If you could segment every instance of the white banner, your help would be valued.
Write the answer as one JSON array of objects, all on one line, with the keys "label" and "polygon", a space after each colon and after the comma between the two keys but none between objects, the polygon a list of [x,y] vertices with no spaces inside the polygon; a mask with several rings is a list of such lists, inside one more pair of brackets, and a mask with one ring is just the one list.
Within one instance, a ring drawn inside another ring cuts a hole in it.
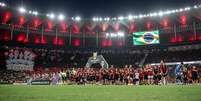
[{"label": "white banner", "polygon": [[35,54],[31,51],[27,49],[23,49],[18,48],[14,49],[11,49],[7,52],[5,52],[5,56],[7,57],[6,64],[6,66],[8,70],[17,70],[15,71],[24,70],[30,70],[32,71],[34,66],[34,62]]}]

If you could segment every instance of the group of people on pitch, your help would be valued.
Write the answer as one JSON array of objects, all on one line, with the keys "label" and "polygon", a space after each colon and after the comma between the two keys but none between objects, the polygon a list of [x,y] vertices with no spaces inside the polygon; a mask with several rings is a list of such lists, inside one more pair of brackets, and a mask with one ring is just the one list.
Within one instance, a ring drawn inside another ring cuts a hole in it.
[{"label": "group of people on pitch", "polygon": [[157,84],[155,85],[161,84],[166,85],[167,83],[168,69],[166,65],[165,65],[162,60],[161,63],[159,66],[155,66],[147,65],[142,68],[133,68],[131,64],[130,66],[127,65],[123,68],[115,68],[112,66],[108,69],[100,68],[102,69],[88,68],[79,68],[77,69],[68,77],[70,82],[73,82],[79,84],[124,84],[131,85],[136,84],[134,85],[147,84]]},{"label": "group of people on pitch", "polygon": [[[120,85],[124,84],[131,85],[143,85],[141,84],[150,85],[154,84],[157,85],[166,85],[168,80],[167,80],[169,75],[168,70],[169,72],[168,68],[162,60],[160,64],[161,65],[156,66],[146,65],[142,68],[133,68],[131,64],[130,66],[126,65],[124,68],[114,68],[112,65],[109,69],[99,68],[101,69],[93,68],[79,68],[70,73],[69,77],[67,77],[68,81],[79,84],[102,84],[106,85],[111,84],[115,84]],[[199,77],[197,68],[195,66],[188,68],[188,69],[183,66],[179,66],[182,68],[178,70],[181,72],[175,74],[176,76],[176,81],[174,82],[178,83],[179,82],[183,84],[192,83],[198,83]],[[174,71],[177,71],[177,67],[176,70]]]},{"label": "group of people on pitch", "polygon": [[200,78],[199,77],[200,73],[197,67],[196,69],[196,66],[188,66],[188,69],[187,66],[186,67],[182,61],[181,64],[177,65],[175,70],[176,82],[178,84],[192,84],[190,83],[195,84],[199,83],[200,79],[199,81]]},{"label": "group of people on pitch", "polygon": [[[114,84],[115,85],[166,85],[169,80],[168,80],[170,72],[168,67],[167,67],[163,61],[161,61],[160,65],[156,66],[146,65],[142,68],[136,68],[131,66],[133,65],[128,66],[126,64],[124,68],[114,68],[112,64],[110,68],[106,69],[107,68],[81,68],[73,69],[75,68],[70,69],[66,69],[52,73],[43,73],[42,76],[38,76],[41,78],[49,79],[54,85],[57,84],[77,84],[81,85],[88,84],[93,84],[110,85]],[[188,68],[188,69],[182,64],[181,64],[176,67],[175,72],[176,80],[174,81],[178,84],[197,83],[198,83],[199,77],[197,68],[193,65],[192,68]],[[35,74],[34,78],[38,78],[36,74]]]}]

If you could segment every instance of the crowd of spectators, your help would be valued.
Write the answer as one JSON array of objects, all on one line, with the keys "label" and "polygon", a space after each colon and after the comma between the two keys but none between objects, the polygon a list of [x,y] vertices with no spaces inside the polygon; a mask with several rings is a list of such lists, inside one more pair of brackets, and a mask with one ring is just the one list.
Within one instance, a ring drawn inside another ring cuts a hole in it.
[{"label": "crowd of spectators", "polygon": [[[123,66],[129,64],[135,65],[139,65],[141,61],[145,58],[146,54],[148,54],[145,60],[144,64],[157,63],[159,63],[162,58],[165,62],[173,62],[190,61],[201,60],[201,54],[200,50],[194,50],[174,51],[167,51],[169,50],[163,51],[164,50],[158,51],[150,51],[146,52],[142,51],[135,51],[129,50],[125,51],[113,50],[100,50],[102,51],[98,51],[98,54],[104,55],[103,56],[109,65],[110,64],[116,66]],[[82,51],[78,51],[70,50],[72,51],[58,50],[57,50],[37,49],[33,49],[36,54],[37,52],[37,55],[35,59],[35,66],[38,67],[61,67],[69,65],[72,66],[81,67],[86,65],[87,61],[92,55],[94,51],[88,51],[90,52]]]},{"label": "crowd of spectators", "polygon": [[157,63],[162,59],[166,61],[167,62],[177,62],[186,61],[190,61],[201,60],[201,54],[200,50],[185,50],[187,51],[182,50],[184,51],[158,51],[150,52],[146,60],[146,63]]},{"label": "crowd of spectators", "polygon": [[0,70],[0,75],[1,73],[0,78],[0,84],[6,84],[21,83],[26,83],[26,81],[29,77],[28,78],[28,73],[24,71],[20,71],[8,70]]},{"label": "crowd of spectators", "polygon": [[[61,67],[69,65],[72,66],[81,67],[86,65],[87,61],[92,55],[94,51],[90,50],[90,51],[70,50],[49,49],[40,49],[36,48],[31,50],[36,54],[35,60],[34,58],[35,67]],[[101,50],[97,52],[99,53],[97,54],[101,54],[109,64],[113,64],[117,66],[122,66],[131,63],[134,65],[138,65],[142,59],[145,55],[143,52],[127,50],[128,51],[123,50],[125,51],[106,50]]]}]

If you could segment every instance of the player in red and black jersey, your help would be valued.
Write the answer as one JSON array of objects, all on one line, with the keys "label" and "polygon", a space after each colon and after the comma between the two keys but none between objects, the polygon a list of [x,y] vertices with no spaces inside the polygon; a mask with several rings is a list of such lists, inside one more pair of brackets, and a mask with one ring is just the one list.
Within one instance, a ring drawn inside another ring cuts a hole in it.
[{"label": "player in red and black jersey", "polygon": [[194,66],[193,65],[192,72],[192,82],[193,84],[197,84],[198,82],[198,71],[196,67]]},{"label": "player in red and black jersey", "polygon": [[120,81],[120,73],[118,69],[116,68],[114,72],[114,78],[115,82],[114,80],[115,84],[118,84]]},{"label": "player in red and black jersey", "polygon": [[148,73],[147,64],[143,69],[143,74],[144,80],[144,84],[148,84]]},{"label": "player in red and black jersey", "polygon": [[139,84],[142,84],[144,81],[144,73],[142,68],[140,68],[139,71]]},{"label": "player in red and black jersey", "polygon": [[151,65],[147,65],[148,77],[148,84],[153,84],[153,75],[154,75],[153,71],[153,67]]},{"label": "player in red and black jersey", "polygon": [[162,77],[162,84],[165,85],[167,84],[167,81],[168,69],[163,60],[161,60],[160,67],[160,69]]},{"label": "player in red and black jersey", "polygon": [[154,66],[153,70],[154,72],[154,84],[158,85],[158,84],[161,80],[161,75],[159,66]]}]

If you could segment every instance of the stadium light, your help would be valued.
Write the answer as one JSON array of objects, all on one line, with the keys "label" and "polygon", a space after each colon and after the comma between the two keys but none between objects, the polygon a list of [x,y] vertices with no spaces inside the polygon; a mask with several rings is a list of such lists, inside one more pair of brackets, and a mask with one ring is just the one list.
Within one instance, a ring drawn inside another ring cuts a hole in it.
[{"label": "stadium light", "polygon": [[[120,16],[116,18],[112,18],[112,20],[124,20],[125,19],[130,20],[140,18],[153,17],[166,15],[179,12],[188,11],[192,9],[190,8],[197,8],[201,7],[201,5],[195,5],[192,7],[187,7],[173,10],[169,10],[156,12],[147,14],[141,14],[134,16],[130,15],[126,16],[128,17]],[[107,18],[104,18],[104,21],[107,21]],[[97,21],[103,21],[101,20],[97,19],[99,20]],[[95,19],[92,20],[95,21]]]},{"label": "stadium light", "polygon": [[164,14],[161,10],[158,14],[159,16],[163,16]]},{"label": "stadium light", "polygon": [[138,17],[138,18],[142,18],[144,16],[140,14]]},{"label": "stadium light", "polygon": [[38,12],[37,11],[33,11],[29,10],[28,13],[36,16],[38,15]]},{"label": "stadium light", "polygon": [[94,17],[93,18],[94,23],[95,22],[102,21],[102,18]]},{"label": "stadium light", "polygon": [[104,20],[105,21],[109,21],[111,19],[109,17],[105,17]]},{"label": "stadium light", "polygon": [[5,3],[1,2],[0,1],[0,6],[3,7],[7,6],[6,5]]},{"label": "stadium light", "polygon": [[[59,14],[58,16],[58,20],[63,21],[65,18],[66,17],[62,14]],[[52,14],[52,18],[55,18],[53,16]],[[50,17],[51,19],[51,14]]]},{"label": "stadium light", "polygon": [[32,11],[30,9],[28,13],[31,14],[32,14]]},{"label": "stadium light", "polygon": [[18,9],[20,13],[26,13],[26,9],[23,7],[21,7]]},{"label": "stadium light", "polygon": [[110,34],[108,33],[106,33],[106,37],[109,37]]},{"label": "stadium light", "polygon": [[137,16],[133,16],[134,19],[137,19],[139,17]]},{"label": "stadium light", "polygon": [[171,13],[173,13],[177,12],[177,10],[172,10]]},{"label": "stadium light", "polygon": [[150,14],[147,14],[146,17],[150,17]]},{"label": "stadium light", "polygon": [[157,13],[153,13],[153,16],[157,16]]},{"label": "stadium light", "polygon": [[38,15],[38,12],[37,11],[33,11],[32,14],[36,16]]},{"label": "stadium light", "polygon": [[76,16],[75,19],[76,21],[80,21],[81,19],[81,17],[80,16]]},{"label": "stadium light", "polygon": [[107,20],[108,21],[111,19],[108,17]]},{"label": "stadium light", "polygon": [[113,20],[117,20],[117,18],[115,17],[113,18],[111,19]]},{"label": "stadium light", "polygon": [[102,21],[103,20],[100,16],[100,18],[98,18],[98,21]]},{"label": "stadium light", "polygon": [[119,16],[118,19],[119,20],[124,20],[124,17],[123,16]]},{"label": "stadium light", "polygon": [[[140,18],[153,17],[162,16],[170,14],[179,12],[188,11],[192,9],[194,9],[201,8],[201,5],[195,5],[193,6],[188,6],[184,8],[181,8],[173,10],[168,10],[156,12],[144,14],[141,14],[133,16],[134,15],[123,16],[115,17],[110,19],[109,17],[102,18],[100,17],[95,17],[91,19],[94,21],[104,21],[115,20],[113,21],[118,20],[123,20],[125,19],[130,20]],[[21,7],[18,9],[20,13],[24,13],[28,12],[30,14],[37,16],[38,14],[38,12],[36,11],[25,11],[27,10],[23,7]],[[64,20],[65,17],[61,14],[57,16],[58,18],[58,20]],[[52,13],[46,15],[48,16],[48,17],[52,19],[56,18],[54,17],[56,16]],[[73,20],[80,21],[81,19],[78,15],[77,17],[73,17]],[[1,2],[0,1],[0,6],[6,6],[6,4]]]},{"label": "stadium light", "polygon": [[168,10],[164,13],[167,14],[171,14],[171,11]]},{"label": "stadium light", "polygon": [[180,8],[179,11],[179,12],[183,12],[184,9]]},{"label": "stadium light", "polygon": [[49,17],[52,19],[56,18],[55,17],[55,16],[52,12]]},{"label": "stadium light", "polygon": [[194,8],[197,9],[198,8],[197,5],[194,5]]},{"label": "stadium light", "polygon": [[145,15],[144,13],[143,17],[147,17],[146,13]]},{"label": "stadium light", "polygon": [[132,20],[133,18],[133,16],[132,15],[128,15],[128,20]]},{"label": "stadium light", "polygon": [[92,19],[94,22],[98,20],[96,19],[98,18],[94,17]]},{"label": "stadium light", "polygon": [[54,19],[55,17],[56,16],[52,13],[45,15],[51,19]]},{"label": "stadium light", "polygon": [[191,7],[188,7],[184,8],[185,11],[187,11],[191,9]]},{"label": "stadium light", "polygon": [[153,15],[154,14],[150,13],[149,16],[152,17]]}]

